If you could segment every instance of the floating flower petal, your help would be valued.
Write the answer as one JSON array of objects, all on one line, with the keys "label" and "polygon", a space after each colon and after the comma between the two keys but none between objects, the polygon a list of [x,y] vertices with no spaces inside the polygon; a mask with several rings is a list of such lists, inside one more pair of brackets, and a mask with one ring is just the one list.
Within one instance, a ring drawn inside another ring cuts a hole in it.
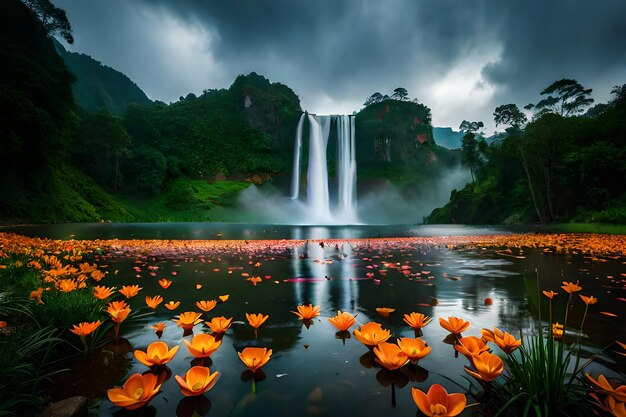
[{"label": "floating flower petal", "polygon": [[430,417],[454,417],[461,413],[465,408],[468,400],[464,394],[458,393],[448,394],[445,388],[438,384],[432,384],[427,394],[416,388],[411,388],[411,393],[414,401],[421,412]]},{"label": "floating flower petal", "polygon": [[271,357],[272,351],[271,349],[256,347],[247,347],[242,351],[238,353],[239,357],[244,364],[253,372],[255,372],[267,363]]},{"label": "floating flower petal", "polygon": [[215,372],[211,374],[209,367],[198,366],[194,366],[182,377],[175,374],[175,379],[178,384],[183,395],[188,396],[195,396],[200,395],[209,390],[215,385],[219,376],[219,372]]},{"label": "floating flower petal", "polygon": [[122,387],[117,387],[107,390],[107,395],[110,401],[116,405],[127,409],[132,410],[139,408],[147,404],[159,391],[161,385],[157,385],[157,376],[150,374],[142,375],[137,373],[128,378]]}]

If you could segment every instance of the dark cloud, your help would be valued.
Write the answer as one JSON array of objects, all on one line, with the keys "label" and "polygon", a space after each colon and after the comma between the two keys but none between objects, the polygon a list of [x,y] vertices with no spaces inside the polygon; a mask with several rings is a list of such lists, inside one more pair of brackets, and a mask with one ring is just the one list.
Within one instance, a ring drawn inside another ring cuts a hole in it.
[{"label": "dark cloud", "polygon": [[626,82],[626,28],[623,24],[626,2],[615,0],[584,2],[569,0],[512,2],[499,0],[479,1],[358,0],[348,1],[258,0],[147,0],[131,2],[120,0],[92,1],[52,0],[66,10],[75,30],[76,45],[70,49],[86,53],[126,73],[153,98],[171,101],[191,91],[198,93],[203,89],[227,87],[238,74],[254,71],[291,86],[301,98],[305,108],[322,113],[357,110],[365,98],[375,91],[388,93],[398,86],[407,87],[411,97],[417,97],[432,108],[435,124],[457,127],[462,119],[483,120],[490,127],[493,109],[499,104],[514,102],[521,106],[537,101],[540,90],[559,78],[573,78],[594,89],[596,100],[606,100],[612,85]]}]

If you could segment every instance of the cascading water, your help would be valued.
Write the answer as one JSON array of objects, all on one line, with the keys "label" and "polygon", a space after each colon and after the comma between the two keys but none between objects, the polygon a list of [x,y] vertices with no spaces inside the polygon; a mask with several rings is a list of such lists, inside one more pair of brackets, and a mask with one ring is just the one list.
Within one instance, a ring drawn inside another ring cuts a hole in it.
[{"label": "cascading water", "polygon": [[302,146],[302,133],[305,115],[305,113],[303,113],[300,118],[297,126],[297,130],[295,139],[294,156],[292,178],[292,184],[291,199],[298,199],[299,195],[300,177],[300,161]]},{"label": "cascading water", "polygon": [[[291,198],[295,200],[299,199],[300,177],[300,161],[302,150],[302,138],[304,118],[306,114],[310,126],[308,155],[307,186],[305,222],[323,224],[340,224],[358,223],[356,199],[356,165],[354,117],[346,115],[336,116],[319,116],[304,113],[301,117],[298,124],[295,141],[294,156],[291,191]],[[334,121],[336,128],[337,151],[336,166],[336,173],[337,193],[336,204],[332,204],[329,195],[329,182],[327,166],[327,150],[330,137],[331,125]]]},{"label": "cascading water", "polygon": [[338,151],[337,159],[338,197],[338,207],[340,216],[347,221],[354,221],[356,218],[356,175],[355,142],[355,134],[354,117],[344,115],[342,116],[337,116],[337,129]]},{"label": "cascading water", "polygon": [[309,214],[316,222],[325,223],[332,221],[330,210],[328,184],[328,178],[326,156],[326,147],[327,140],[324,136],[322,126],[315,115],[307,115],[310,123],[309,148],[309,157],[307,175],[307,205],[309,209]]}]

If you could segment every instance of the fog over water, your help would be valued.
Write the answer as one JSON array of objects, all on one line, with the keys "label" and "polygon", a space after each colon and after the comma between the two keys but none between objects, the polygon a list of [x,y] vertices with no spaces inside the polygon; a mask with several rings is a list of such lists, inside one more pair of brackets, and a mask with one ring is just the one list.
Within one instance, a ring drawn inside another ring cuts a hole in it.
[{"label": "fog over water", "polygon": [[[387,180],[372,184],[364,184],[358,186],[357,201],[358,224],[409,224],[422,223],[425,216],[429,215],[433,209],[445,205],[448,201],[452,190],[461,188],[470,181],[469,171],[462,167],[456,167],[446,171],[439,179],[424,186],[418,192],[404,193]],[[238,206],[234,211],[234,218],[246,222],[302,225],[311,224],[350,224],[354,222],[337,214],[328,222],[319,222],[311,216],[304,195],[298,200],[292,200],[286,191],[270,185],[259,187],[253,185],[239,193]]]}]

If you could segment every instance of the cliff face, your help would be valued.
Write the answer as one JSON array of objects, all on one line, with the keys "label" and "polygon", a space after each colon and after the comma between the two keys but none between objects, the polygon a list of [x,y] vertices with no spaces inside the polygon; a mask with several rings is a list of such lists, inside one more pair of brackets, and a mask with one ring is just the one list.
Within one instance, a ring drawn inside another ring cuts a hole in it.
[{"label": "cliff face", "polygon": [[274,139],[273,145],[280,151],[290,151],[293,146],[293,140],[298,119],[302,111],[298,97],[289,87],[280,83],[272,83],[262,76],[253,72],[247,75],[240,75],[231,86],[229,90],[238,110],[242,112],[246,122],[250,127],[268,134]]},{"label": "cliff face", "polygon": [[387,100],[367,106],[356,115],[357,157],[359,168],[371,166],[386,167],[394,167],[394,169],[414,169],[416,165],[432,163],[435,158],[435,143],[433,137],[430,116],[430,110],[424,105],[411,102],[392,100]]}]

